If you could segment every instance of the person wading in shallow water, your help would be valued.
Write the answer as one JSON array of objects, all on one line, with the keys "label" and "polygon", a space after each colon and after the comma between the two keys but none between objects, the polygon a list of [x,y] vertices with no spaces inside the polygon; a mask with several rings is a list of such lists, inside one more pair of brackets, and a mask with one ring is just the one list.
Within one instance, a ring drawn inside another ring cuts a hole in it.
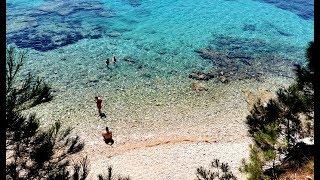
[{"label": "person wading in shallow water", "polygon": [[106,61],[107,66],[110,70],[110,65],[115,64],[117,61],[116,57],[113,55],[113,56],[110,60],[109,57]]},{"label": "person wading in shallow water", "polygon": [[101,108],[102,110],[102,98],[97,96],[95,98],[98,110],[99,115],[100,117],[102,113]]},{"label": "person wading in shallow water", "polygon": [[115,64],[117,61],[116,57],[113,55],[111,63]]},{"label": "person wading in shallow water", "polygon": [[108,144],[113,145],[114,141],[112,138],[112,133],[113,132],[109,131],[108,127],[106,127],[106,130],[102,132],[102,135],[106,144]]}]

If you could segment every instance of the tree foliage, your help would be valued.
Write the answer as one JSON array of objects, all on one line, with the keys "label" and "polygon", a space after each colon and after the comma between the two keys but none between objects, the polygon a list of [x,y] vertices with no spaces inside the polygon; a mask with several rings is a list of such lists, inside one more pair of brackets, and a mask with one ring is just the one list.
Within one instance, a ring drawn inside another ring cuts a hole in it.
[{"label": "tree foliage", "polygon": [[196,172],[197,178],[197,180],[216,180],[214,179],[221,180],[236,180],[236,178],[230,170],[230,165],[229,167],[228,163],[220,163],[219,159],[213,159],[215,160],[211,162],[211,165],[209,170],[201,166],[202,167],[197,168],[197,174]]},{"label": "tree foliage", "polygon": [[[307,66],[295,65],[294,69],[296,76],[296,82],[286,89],[279,89],[277,92],[277,98],[269,100],[268,105],[262,105],[260,101],[255,104],[249,115],[246,122],[249,129],[248,132],[254,141],[254,145],[251,147],[249,163],[244,161],[242,171],[247,173],[249,178],[254,179],[267,179],[267,177],[261,173],[263,168],[268,164],[272,163],[270,176],[269,177],[276,180],[277,176],[276,172],[277,170],[276,162],[282,162],[282,160],[289,159],[293,162],[301,157],[297,156],[298,152],[300,152],[297,145],[299,138],[309,135],[312,133],[304,134],[303,133],[302,121],[306,121],[312,124],[313,120],[314,106],[314,70],[315,60],[313,56],[315,48],[313,42],[311,42],[306,52]],[[310,129],[313,129],[310,124]]]},{"label": "tree foliage", "polygon": [[87,177],[89,173],[89,169],[87,156],[85,157],[84,157],[80,163],[81,164],[77,164],[73,165],[73,172],[74,172],[72,176],[73,177],[68,179],[77,180],[85,180]]},{"label": "tree foliage", "polygon": [[264,160],[263,162],[262,156],[260,152],[256,146],[252,145],[250,145],[250,151],[249,162],[246,162],[244,159],[242,162],[242,167],[239,168],[240,172],[247,173],[247,179],[249,180],[253,180],[268,179],[268,177],[264,175],[263,170]]},{"label": "tree foliage", "polygon": [[[70,137],[71,128],[61,129],[61,122],[55,122],[48,130],[41,130],[39,121],[34,114],[22,115],[22,111],[38,104],[52,100],[51,89],[42,79],[34,77],[30,72],[27,77],[23,79],[19,78],[19,73],[26,59],[26,52],[15,53],[15,47],[8,47],[6,53],[7,53],[6,60],[6,139],[6,151],[7,153],[6,168],[7,179],[67,179],[71,176],[67,168],[70,164],[66,157],[82,150],[85,144],[80,141],[78,136]],[[84,177],[86,174],[82,174]]]},{"label": "tree foliage", "polygon": [[112,172],[112,168],[110,165],[108,168],[108,173],[106,177],[105,176],[100,174],[99,176],[98,174],[98,180],[130,180],[130,178],[128,177],[123,177],[118,175],[117,177],[114,176]]}]

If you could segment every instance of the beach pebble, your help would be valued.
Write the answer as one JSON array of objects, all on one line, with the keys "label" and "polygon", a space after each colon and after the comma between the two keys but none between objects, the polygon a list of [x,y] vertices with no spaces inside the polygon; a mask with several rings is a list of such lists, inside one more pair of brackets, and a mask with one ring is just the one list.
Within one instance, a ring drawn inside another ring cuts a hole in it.
[{"label": "beach pebble", "polygon": [[312,177],[308,176],[306,176],[306,180],[312,180]]},{"label": "beach pebble", "polygon": [[220,76],[219,79],[222,83],[228,83],[228,79],[224,76]]},{"label": "beach pebble", "polygon": [[191,85],[191,89],[194,91],[198,92],[203,91],[207,91],[208,90],[204,85],[204,84],[196,82],[193,82]]},{"label": "beach pebble", "polygon": [[214,76],[213,74],[209,73],[198,72],[194,72],[190,74],[189,77],[190,78],[198,80],[208,80],[213,78]]}]

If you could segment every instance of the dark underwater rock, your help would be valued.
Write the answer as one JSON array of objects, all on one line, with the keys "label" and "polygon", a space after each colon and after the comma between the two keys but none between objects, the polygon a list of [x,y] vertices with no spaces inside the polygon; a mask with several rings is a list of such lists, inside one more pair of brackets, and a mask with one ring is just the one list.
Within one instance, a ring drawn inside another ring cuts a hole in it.
[{"label": "dark underwater rock", "polygon": [[[291,68],[293,59],[286,58],[281,54],[296,53],[300,50],[296,47],[288,46],[281,44],[269,44],[261,40],[257,39],[238,38],[234,37],[217,35],[213,39],[209,41],[208,45],[200,49],[194,50],[202,59],[209,60],[213,69],[210,73],[214,79],[223,83],[226,83],[233,80],[253,79],[260,80],[260,77],[266,73],[275,74],[273,75],[288,77],[292,74]],[[206,80],[206,73],[200,72],[202,73],[193,73],[189,75],[189,78],[200,80]],[[224,72],[222,74],[218,72]]]},{"label": "dark underwater rock", "polygon": [[255,31],[256,30],[256,26],[252,24],[244,24],[243,29],[242,27],[243,31]]},{"label": "dark underwater rock", "polygon": [[285,0],[287,1],[281,0],[256,0],[256,1],[268,3],[272,4],[277,7],[291,12],[296,14],[303,19],[308,20],[310,20],[314,18],[314,1],[312,0]]},{"label": "dark underwater rock", "polygon": [[215,50],[211,50],[207,48],[203,48],[205,49],[195,50],[195,52],[197,52],[202,58],[206,59],[215,60],[223,60],[225,57],[226,59],[227,53],[222,52]]},{"label": "dark underwater rock", "polygon": [[288,36],[286,37],[291,36],[293,35],[291,34],[281,30],[277,30],[278,33],[283,36]]},{"label": "dark underwater rock", "polygon": [[203,80],[207,81],[215,77],[214,76],[214,75],[210,73],[196,72],[191,72],[193,73],[189,74],[189,78],[199,80]]},{"label": "dark underwater rock", "polygon": [[48,1],[44,3],[37,8],[37,10],[42,11],[48,13],[55,13],[61,16],[66,16],[70,15],[79,11],[99,11],[99,10],[103,11],[103,5],[101,2],[97,1],[77,1],[69,0],[71,1],[61,0],[58,0],[54,1]]},{"label": "dark underwater rock", "polygon": [[131,58],[133,57],[127,56],[123,58],[123,60],[131,64],[135,64],[136,63],[135,59]]},{"label": "dark underwater rock", "polygon": [[107,14],[114,16],[114,11],[105,9],[100,1],[68,0],[50,0],[43,3],[36,7],[27,9],[22,12],[22,11],[14,6],[9,6],[8,12],[14,12],[7,14],[7,30],[6,39],[8,44],[13,43],[22,48],[31,48],[40,51],[47,51],[71,44],[75,43],[85,38],[94,39],[101,38],[105,32],[106,27],[99,22],[91,21],[89,25],[85,18],[80,19],[79,16],[73,15],[76,13],[84,13],[90,19],[101,18]]},{"label": "dark underwater rock", "polygon": [[128,3],[133,7],[137,7],[141,5],[141,0],[128,0]]}]

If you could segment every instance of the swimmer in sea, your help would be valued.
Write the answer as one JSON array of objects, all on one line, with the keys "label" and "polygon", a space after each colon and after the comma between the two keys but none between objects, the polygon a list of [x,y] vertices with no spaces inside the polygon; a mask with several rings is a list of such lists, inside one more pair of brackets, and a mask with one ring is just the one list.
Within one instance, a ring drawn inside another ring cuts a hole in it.
[{"label": "swimmer in sea", "polygon": [[111,59],[109,57],[106,61],[107,67],[110,68],[110,65],[115,64],[117,61],[116,57],[113,55]]}]

